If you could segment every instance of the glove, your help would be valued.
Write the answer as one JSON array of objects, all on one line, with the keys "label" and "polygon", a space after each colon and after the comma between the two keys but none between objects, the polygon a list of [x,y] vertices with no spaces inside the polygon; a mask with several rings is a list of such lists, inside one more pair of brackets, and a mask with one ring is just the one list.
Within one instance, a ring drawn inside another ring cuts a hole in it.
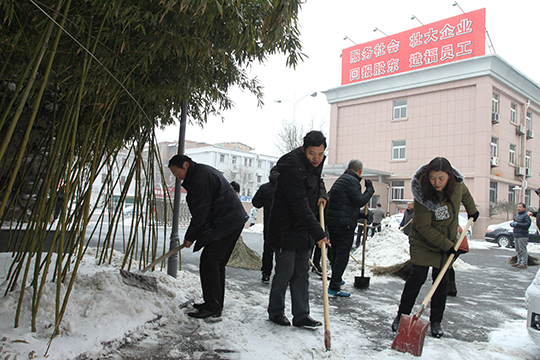
[{"label": "glove", "polygon": [[455,247],[451,247],[446,253],[447,256],[450,256],[452,254],[457,255],[457,251],[453,248]]},{"label": "glove", "polygon": [[473,222],[477,222],[475,221],[477,220],[479,216],[479,212],[478,211],[474,213],[475,214],[469,215],[469,218],[473,217],[472,218],[474,219]]},{"label": "glove", "polygon": [[515,227],[516,226],[516,222],[514,221],[513,221],[509,224],[511,227]]},{"label": "glove", "polygon": [[367,188],[373,187],[372,181],[368,179],[364,179],[366,189]]}]

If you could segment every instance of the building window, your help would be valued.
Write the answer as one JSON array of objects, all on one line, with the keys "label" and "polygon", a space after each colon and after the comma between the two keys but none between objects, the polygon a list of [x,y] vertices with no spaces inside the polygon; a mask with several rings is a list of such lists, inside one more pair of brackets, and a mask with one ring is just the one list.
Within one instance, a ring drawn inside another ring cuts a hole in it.
[{"label": "building window", "polygon": [[405,159],[406,141],[407,140],[398,140],[392,142],[392,160],[401,160]]},{"label": "building window", "polygon": [[524,202],[526,206],[527,207],[531,206],[531,189],[526,189],[525,192],[525,197]]},{"label": "building window", "polygon": [[220,163],[224,163],[225,161],[225,154],[219,154],[219,161]]},{"label": "building window", "polygon": [[516,145],[514,144],[510,144],[509,153],[509,160],[510,164],[516,165]]},{"label": "building window", "polygon": [[404,181],[392,181],[392,200],[403,200],[404,198]]},{"label": "building window", "polygon": [[245,158],[244,165],[244,166],[248,167],[252,167],[253,165],[253,159],[251,158]]},{"label": "building window", "polygon": [[531,157],[531,151],[527,150],[526,153],[525,157],[525,161],[526,177],[532,177]]},{"label": "building window", "polygon": [[258,165],[257,163],[258,168],[262,168],[262,160],[258,160]]},{"label": "building window", "polygon": [[498,138],[494,137],[491,137],[491,156],[493,157],[497,157],[498,155]]},{"label": "building window", "polygon": [[517,123],[517,104],[513,103],[511,103],[511,108],[510,121],[513,123]]},{"label": "building window", "polygon": [[393,118],[394,120],[399,119],[406,119],[407,115],[407,100],[405,99],[403,100],[398,100],[394,101],[393,114]]},{"label": "building window", "polygon": [[499,94],[493,92],[492,97],[492,113],[499,113]]},{"label": "building window", "polygon": [[259,183],[259,185],[262,181],[262,175],[257,175],[257,183]]},{"label": "building window", "polygon": [[526,116],[526,129],[528,130],[532,130],[532,113],[529,111],[527,111]]},{"label": "building window", "polygon": [[236,156],[232,156],[232,163],[233,165],[237,164],[237,157]]},{"label": "building window", "polygon": [[498,183],[494,181],[490,181],[490,203],[497,203],[497,193]]},{"label": "building window", "polygon": [[515,203],[515,195],[514,186],[510,185],[509,184],[508,197],[508,202],[511,203]]},{"label": "building window", "polygon": [[376,208],[376,206],[380,201],[380,195],[373,195],[370,200],[369,203],[369,208]]}]

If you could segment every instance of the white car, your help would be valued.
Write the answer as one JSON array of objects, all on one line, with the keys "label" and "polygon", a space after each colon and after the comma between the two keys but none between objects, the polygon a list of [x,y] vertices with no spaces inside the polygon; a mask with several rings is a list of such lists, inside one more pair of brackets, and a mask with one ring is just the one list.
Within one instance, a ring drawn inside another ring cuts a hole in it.
[{"label": "white car", "polygon": [[536,275],[535,279],[530,284],[526,291],[527,324],[527,329],[530,336],[535,343],[540,347],[540,269]]}]

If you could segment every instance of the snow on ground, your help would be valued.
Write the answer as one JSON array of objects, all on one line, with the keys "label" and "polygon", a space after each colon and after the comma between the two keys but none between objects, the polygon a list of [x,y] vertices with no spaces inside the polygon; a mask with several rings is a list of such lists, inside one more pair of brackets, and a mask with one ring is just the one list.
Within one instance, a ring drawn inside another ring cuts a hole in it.
[{"label": "snow on ground", "polygon": [[[48,353],[48,359],[72,359],[84,352],[90,358],[97,357],[103,347],[102,343],[111,341],[128,342],[130,337],[136,337],[140,334],[151,334],[149,322],[182,324],[193,320],[186,317],[186,311],[178,308],[202,297],[198,275],[182,269],[175,280],[159,270],[152,273],[158,280],[159,292],[155,293],[124,285],[119,273],[120,255],[116,253],[111,265],[96,266],[95,253],[90,249],[83,260],[61,327],[61,334],[54,339]],[[240,359],[351,359],[354,351],[364,359],[413,359],[412,355],[398,352],[389,348],[378,351],[369,348],[370,339],[346,322],[336,322],[332,324],[332,341],[339,344],[328,352],[324,350],[323,329],[311,331],[293,327],[285,328],[276,326],[266,319],[267,295],[257,291],[235,291],[228,288],[226,293],[227,309],[220,322],[212,323],[200,321],[199,335],[209,334],[217,339],[214,347],[234,350]],[[12,291],[0,300],[0,358],[45,358],[54,320],[56,284],[49,284],[42,297],[35,334],[30,331],[31,292],[27,290],[18,328],[13,328],[15,310],[20,291]],[[426,337],[422,359],[540,359],[540,350],[528,336],[525,324],[525,309],[518,309],[519,320],[512,321],[490,334],[490,341],[485,343],[469,343],[447,338],[442,341]],[[387,229],[385,236],[379,234],[368,240],[366,266],[385,266],[400,263],[408,259],[408,241],[402,233],[394,229]],[[5,291],[5,278],[12,260],[9,254],[0,254],[0,275],[1,289]],[[351,261],[344,278],[357,274],[358,265]],[[472,241],[469,247],[494,246],[480,241]],[[540,247],[530,243],[530,252],[540,252]],[[471,270],[464,262],[456,264],[464,271]],[[361,261],[361,250],[356,250],[355,257]],[[320,310],[313,310],[317,318],[321,317]],[[258,231],[255,226],[244,231]],[[179,348],[177,354],[183,354]]]}]

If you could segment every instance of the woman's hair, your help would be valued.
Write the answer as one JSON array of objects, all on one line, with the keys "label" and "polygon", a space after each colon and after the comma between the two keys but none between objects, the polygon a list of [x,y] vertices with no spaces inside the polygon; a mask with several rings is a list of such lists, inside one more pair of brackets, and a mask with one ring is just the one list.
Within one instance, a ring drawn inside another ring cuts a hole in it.
[{"label": "woman's hair", "polygon": [[430,173],[440,171],[447,173],[449,177],[448,182],[444,189],[442,191],[445,199],[446,198],[448,201],[454,192],[455,188],[455,179],[454,172],[453,168],[450,163],[446,158],[442,157],[436,157],[427,165],[426,170],[423,176],[421,186],[426,198],[436,204],[440,202],[437,196],[437,192],[430,182],[429,177]]}]

